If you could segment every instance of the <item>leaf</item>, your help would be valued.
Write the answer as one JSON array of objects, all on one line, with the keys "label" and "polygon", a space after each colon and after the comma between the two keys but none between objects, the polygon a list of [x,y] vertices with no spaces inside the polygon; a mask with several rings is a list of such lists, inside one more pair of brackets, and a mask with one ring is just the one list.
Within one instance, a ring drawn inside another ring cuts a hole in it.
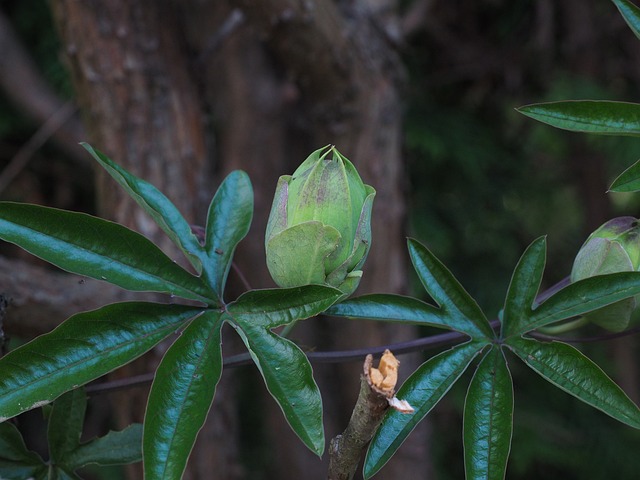
[{"label": "leaf", "polygon": [[217,311],[209,311],[192,321],[166,353],[157,370],[150,394],[145,417],[143,446],[145,479],[176,479],[181,478],[198,433],[204,423],[212,403],[217,385],[222,372],[221,331],[222,324],[221,313]]},{"label": "leaf", "polygon": [[241,326],[245,325],[258,326],[265,328],[272,328],[315,316],[323,312],[340,298],[343,293],[339,290],[325,285],[307,285],[307,286],[277,289],[252,290],[243,294],[235,301],[228,305],[228,310],[234,321],[238,321]]},{"label": "leaf", "polygon": [[13,243],[48,262],[70,272],[109,282],[129,290],[138,291],[157,291],[207,303],[211,301],[211,292],[201,280],[180,267],[144,236],[121,225],[85,214],[34,205],[6,202],[0,202],[0,238]]},{"label": "leaf", "polygon": [[504,480],[512,437],[514,404],[512,379],[504,356],[499,346],[493,346],[482,359],[470,383],[465,402],[463,428],[465,467],[465,479],[470,480]]},{"label": "leaf", "polygon": [[244,171],[237,170],[230,173],[219,187],[209,207],[205,237],[206,241],[205,245],[206,257],[203,261],[204,265],[203,275],[220,300],[222,300],[224,288],[234,252],[237,245],[247,234],[252,220],[253,210],[253,189],[248,176]]},{"label": "leaf", "polygon": [[159,304],[140,302],[111,304],[94,311],[81,313],[71,317],[51,332],[37,338],[4,356],[0,361],[0,422],[26,411],[49,403],[64,393],[103,375],[137,358],[182,326],[185,322],[201,313],[203,309],[189,306]]},{"label": "leaf", "polygon": [[392,409],[388,411],[382,423],[376,432],[369,446],[364,465],[364,477],[368,479],[374,475],[385,465],[414,429],[449,390],[465,371],[471,362],[484,347],[484,343],[470,342],[452,348],[433,357],[423,364],[409,377],[396,394],[397,398],[408,401],[415,411],[412,415],[404,414]]},{"label": "leaf", "polygon": [[353,318],[376,320],[449,328],[445,313],[440,309],[414,298],[390,294],[371,294],[345,300],[330,307],[325,313],[328,315]]},{"label": "leaf", "polygon": [[57,464],[63,464],[67,455],[74,450],[80,445],[80,438],[82,433],[87,402],[85,392],[83,388],[76,388],[59,397],[54,403],[49,418],[47,433],[48,438],[49,450],[52,463]]},{"label": "leaf", "polygon": [[521,335],[527,332],[553,323],[586,313],[599,308],[633,296],[640,293],[640,272],[621,272],[591,277],[573,283],[560,290],[536,308],[526,322],[519,322],[518,329],[511,329],[511,335]]},{"label": "leaf", "polygon": [[325,444],[322,417],[322,401],[319,389],[313,378],[311,366],[305,354],[292,342],[269,331],[252,326],[244,321],[231,324],[240,335],[263,378],[269,392],[279,405],[287,421],[295,433],[312,452],[319,456],[323,453]]},{"label": "leaf", "polygon": [[494,334],[492,329],[484,314],[478,305],[459,283],[448,269],[425,247],[415,240],[409,238],[408,243],[409,251],[414,267],[423,285],[429,294],[446,313],[444,317],[450,328],[466,334],[474,338],[482,337],[493,338]]},{"label": "leaf", "polygon": [[152,218],[158,225],[180,249],[198,272],[202,271],[201,257],[204,252],[190,226],[172,202],[160,191],[150,183],[137,177],[118,165],[101,152],[95,149],[85,142],[81,144],[100,164]]},{"label": "leaf", "polygon": [[22,480],[33,477],[46,472],[46,467],[39,455],[32,451],[28,450],[20,433],[14,425],[8,422],[4,422],[0,424],[0,478],[8,480]]},{"label": "leaf", "polygon": [[141,424],[132,424],[120,431],[111,431],[102,437],[96,438],[88,442],[81,445],[67,456],[66,463],[74,470],[90,464],[107,465],[120,465],[138,462],[142,460],[142,432],[143,428]]},{"label": "leaf", "polygon": [[521,107],[516,109],[521,113],[534,119],[558,128],[576,132],[583,132],[597,134],[636,136],[640,136],[640,104],[623,102],[582,100],[580,101],[565,101],[535,104]]},{"label": "leaf", "polygon": [[640,428],[640,410],[621,388],[617,385],[594,363],[572,346],[559,342],[544,343],[522,338],[514,338],[506,345],[530,367],[544,378],[561,389],[612,417],[635,428]]},{"label": "leaf", "polygon": [[546,249],[546,237],[540,237],[529,246],[520,259],[513,273],[506,297],[502,322],[502,336],[506,337],[523,328],[530,316],[535,299],[540,286],[545,265]]},{"label": "leaf", "polygon": [[282,410],[288,423],[307,447],[320,456],[324,450],[324,432],[322,422],[322,402],[319,390],[313,378],[311,366],[306,356],[294,343],[271,332],[271,328],[307,318],[321,313],[341,297],[343,292],[330,287],[318,285],[307,286],[284,289],[256,290],[245,293],[227,307],[227,318],[233,327],[238,332],[265,381],[267,388]]},{"label": "leaf", "polygon": [[640,38],[640,9],[635,5],[631,2],[626,0],[612,0],[620,12],[624,19],[631,29],[636,36],[636,37]]},{"label": "leaf", "polygon": [[612,192],[622,193],[623,192],[633,192],[640,191],[640,160],[639,160],[617,177],[612,184],[609,189]]}]

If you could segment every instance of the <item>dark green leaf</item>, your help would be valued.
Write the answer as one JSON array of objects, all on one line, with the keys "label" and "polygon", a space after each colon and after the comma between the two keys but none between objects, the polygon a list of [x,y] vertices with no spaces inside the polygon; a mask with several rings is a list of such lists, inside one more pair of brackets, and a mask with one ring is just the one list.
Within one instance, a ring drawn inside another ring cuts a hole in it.
[{"label": "dark green leaf", "polygon": [[396,394],[397,398],[408,401],[415,410],[414,414],[404,414],[392,409],[389,410],[371,442],[365,459],[364,472],[365,478],[369,478],[376,474],[394,454],[407,437],[448,391],[464,372],[470,363],[482,349],[485,344],[476,342],[471,342],[457,346],[430,359],[419,367],[406,381]]},{"label": "dark green leaf", "polygon": [[444,320],[448,323],[450,328],[466,334],[474,338],[480,337],[493,338],[494,334],[492,329],[484,314],[473,298],[469,295],[446,267],[424,246],[414,239],[408,239],[408,246],[413,265],[423,285],[429,294],[445,312]]},{"label": "dark green leaf", "polygon": [[375,320],[450,328],[445,313],[440,309],[414,298],[390,294],[371,294],[345,300],[330,307],[325,313],[328,315]]},{"label": "dark green leaf", "polygon": [[522,329],[527,322],[540,286],[545,265],[546,249],[546,241],[545,237],[540,237],[529,246],[520,259],[514,271],[506,297],[502,322],[502,336],[506,337]]},{"label": "dark green leaf", "polygon": [[612,184],[609,190],[613,192],[633,192],[640,191],[640,161],[639,160],[617,177]]},{"label": "dark green leaf", "polygon": [[142,431],[143,429],[141,424],[133,424],[120,431],[112,431],[102,437],[97,438],[81,445],[67,456],[66,461],[70,468],[76,469],[90,464],[107,465],[118,465],[134,463],[142,460]]},{"label": "dark green leaf", "polygon": [[248,176],[244,171],[237,170],[230,173],[219,187],[209,207],[206,230],[206,242],[205,246],[207,258],[204,262],[204,268],[203,275],[221,300],[234,251],[237,245],[247,234],[252,220],[253,210],[253,189]]},{"label": "dark green leaf", "polygon": [[636,36],[636,37],[640,38],[640,9],[635,5],[631,2],[627,0],[612,0],[619,10],[622,15],[624,19],[631,29]]},{"label": "dark green leaf", "polygon": [[509,341],[508,346],[529,366],[547,380],[568,393],[624,423],[636,428],[640,428],[640,410],[618,386],[594,363],[572,346],[560,342],[544,343],[522,338],[514,338]]},{"label": "dark green leaf", "polygon": [[558,128],[572,131],[598,134],[636,136],[640,136],[640,105],[633,103],[605,101],[582,100],[584,101],[565,101],[530,105],[521,107],[516,110],[534,119]]},{"label": "dark green leaf", "polygon": [[184,253],[196,270],[200,272],[202,267],[200,259],[203,250],[192,231],[190,226],[172,202],[154,186],[148,182],[137,177],[118,165],[101,152],[95,149],[86,143],[80,143],[100,164],[152,218],[158,225]]},{"label": "dark green leaf", "polygon": [[204,423],[213,400],[216,388],[222,372],[221,331],[222,324],[221,313],[216,311],[209,311],[192,321],[166,353],[157,370],[150,394],[144,425],[144,461],[145,479],[150,480],[181,478],[198,433]]},{"label": "dark green leaf", "polygon": [[66,456],[80,445],[80,438],[82,433],[87,402],[85,392],[83,388],[77,388],[59,397],[54,403],[50,414],[47,433],[48,439],[50,456],[53,463],[58,464],[64,463]]},{"label": "dark green leaf", "polygon": [[618,273],[590,277],[571,284],[560,290],[536,308],[531,315],[527,323],[520,323],[517,329],[511,329],[511,335],[519,335],[550,324],[576,316],[582,315],[588,312],[599,308],[636,295],[640,293],[640,272],[622,272]]},{"label": "dark green leaf", "polygon": [[293,430],[308,448],[320,457],[324,450],[324,433],[322,419],[322,401],[320,392],[313,378],[311,366],[306,356],[294,343],[267,330],[252,325],[248,322],[240,321],[231,324],[241,336],[262,376],[269,392],[279,405],[287,421]]},{"label": "dark green leaf", "polygon": [[271,328],[318,315],[324,311],[342,296],[342,292],[331,287],[315,285],[292,288],[249,291],[227,306],[228,320],[240,335],[248,349],[254,362],[260,371],[271,394],[279,405],[293,430],[314,453],[321,455],[324,449],[324,434],[322,422],[322,403],[319,390],[313,378],[311,367],[306,356],[294,343],[271,332]]},{"label": "dark green leaf", "polygon": [[232,317],[243,325],[248,324],[265,328],[271,328],[311,317],[323,312],[342,296],[342,292],[332,287],[317,285],[306,285],[308,286],[274,289],[254,290],[246,292],[227,307]]},{"label": "dark green leaf", "polygon": [[504,356],[499,346],[493,346],[482,359],[470,383],[465,402],[463,434],[464,443],[465,471],[467,480],[501,480],[505,478],[506,467],[510,449],[513,423],[513,386],[511,376]]},{"label": "dark green leaf", "polygon": [[211,293],[201,279],[190,274],[165,255],[160,249],[143,236],[121,225],[85,214],[34,205],[8,202],[0,202],[0,238],[13,243],[35,255],[67,271],[109,282],[129,290],[162,292],[207,303],[211,300]]},{"label": "dark green leaf", "polygon": [[129,362],[143,354],[179,328],[187,321],[202,312],[202,308],[139,302],[111,304],[97,310],[78,314],[71,317],[53,331],[37,338],[4,356],[0,361],[0,422],[26,411],[51,402],[63,393],[101,376]]},{"label": "dark green leaf", "polygon": [[20,433],[14,425],[8,422],[4,422],[0,424],[0,478],[8,480],[22,480],[33,477],[46,470],[46,466],[40,457],[35,452],[28,450]]}]

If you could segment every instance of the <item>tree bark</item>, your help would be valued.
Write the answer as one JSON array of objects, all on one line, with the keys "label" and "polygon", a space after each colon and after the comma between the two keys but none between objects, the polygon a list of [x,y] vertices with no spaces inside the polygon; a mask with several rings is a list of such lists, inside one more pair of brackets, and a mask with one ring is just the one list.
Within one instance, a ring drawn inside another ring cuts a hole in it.
[{"label": "tree bark", "polygon": [[[291,172],[312,150],[332,142],[356,164],[365,182],[377,188],[372,247],[359,293],[370,291],[400,292],[405,290],[404,202],[402,181],[400,85],[403,71],[378,19],[371,17],[368,2],[300,2],[277,0],[258,2],[196,0],[181,2],[145,0],[129,4],[123,0],[55,0],[52,4],[91,143],[138,176],[150,181],[171,198],[191,223],[203,224],[206,205],[214,191],[211,170],[221,177],[232,169],[241,168],[249,172],[255,188],[256,210],[249,238],[240,245],[235,261],[254,287],[273,286],[264,266],[263,233],[278,175]],[[241,475],[237,459],[237,419],[233,386],[224,374],[211,416],[199,438],[185,478],[209,478],[215,470],[217,479],[236,478]],[[269,456],[273,461],[268,473],[275,478],[324,478],[327,466],[318,462],[291,432],[271,399],[267,422]],[[295,335],[315,346],[341,348],[388,343],[415,335],[413,329],[322,319],[308,322]],[[356,397],[359,374],[357,367],[320,367],[316,372],[325,403],[327,437],[343,429]],[[104,174],[98,174],[99,213],[138,230],[160,244],[174,259],[177,253],[149,219]],[[412,437],[414,448],[403,449],[379,478],[401,478],[429,470],[425,434],[418,431]],[[123,423],[141,420],[145,392],[116,398],[118,415]],[[151,356],[124,370],[124,376],[154,369],[160,356]],[[233,348],[232,336],[225,335],[225,355]],[[229,298],[242,289],[234,276]]]}]

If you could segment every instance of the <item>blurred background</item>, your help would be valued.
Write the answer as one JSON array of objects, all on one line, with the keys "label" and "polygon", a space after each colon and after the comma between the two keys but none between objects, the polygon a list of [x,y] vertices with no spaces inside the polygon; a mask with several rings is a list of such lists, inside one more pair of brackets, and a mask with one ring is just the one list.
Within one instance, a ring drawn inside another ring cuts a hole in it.
[{"label": "blurred background", "polygon": [[[313,150],[331,142],[357,166],[365,182],[378,189],[373,222],[373,246],[359,293],[374,291],[424,295],[412,275],[405,249],[405,236],[417,237],[443,261],[490,316],[497,317],[513,267],[526,246],[540,235],[548,235],[548,260],[544,288],[568,276],[574,256],[589,233],[612,216],[640,214],[639,195],[605,193],[615,177],[640,157],[640,140],[629,138],[580,135],[537,124],[514,111],[524,104],[567,99],[603,99],[633,101],[640,99],[640,43],[607,0],[263,0],[126,1],[122,0],[0,0],[0,199],[35,203],[96,214],[124,223],[157,241],[173,257],[170,244],[109,179],[96,170],[78,142],[86,141],[165,192],[193,224],[202,224],[210,198],[225,174],[238,167],[250,173],[257,197],[253,228],[237,254],[237,265],[254,288],[274,286],[264,268],[263,233],[278,175],[289,173]],[[514,434],[507,479],[635,479],[640,471],[640,435],[547,384],[510,357],[516,390]],[[252,366],[225,372],[208,422],[200,436],[185,479],[324,479],[327,465],[307,453],[288,428]],[[2,243],[0,247],[0,291],[11,300],[2,325],[10,348],[50,329],[75,312],[124,298],[124,293],[56,272],[14,247]],[[377,478],[462,479],[462,408],[467,382],[462,381],[448,394]],[[300,343],[314,349],[343,349],[385,344],[435,332],[317,318],[295,332]],[[359,364],[314,367],[325,402],[328,439],[345,428],[358,388]],[[142,419],[146,386],[91,398],[87,436]],[[637,337],[582,346],[638,403],[640,399]],[[119,379],[153,370],[162,352],[158,351],[112,375]],[[42,448],[36,411],[20,419],[34,449]],[[138,468],[86,473],[91,478],[142,478]],[[434,351],[401,357],[405,377]],[[241,350],[232,332],[225,332],[225,354]],[[235,277],[228,298],[242,291],[242,283]]]}]

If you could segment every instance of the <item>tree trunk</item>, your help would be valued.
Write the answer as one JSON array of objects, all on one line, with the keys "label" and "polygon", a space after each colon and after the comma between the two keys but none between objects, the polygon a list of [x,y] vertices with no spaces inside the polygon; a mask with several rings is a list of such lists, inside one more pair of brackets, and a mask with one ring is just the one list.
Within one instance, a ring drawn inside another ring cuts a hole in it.
[{"label": "tree trunk", "polygon": [[[236,263],[253,288],[274,286],[265,269],[263,235],[278,175],[291,172],[312,150],[332,142],[356,164],[365,182],[376,187],[373,241],[359,293],[374,291],[401,292],[405,290],[404,206],[402,188],[400,79],[402,68],[384,32],[382,17],[369,15],[375,2],[305,2],[273,0],[259,2],[199,0],[180,2],[144,0],[138,2],[54,0],[53,8],[90,138],[93,145],[136,174],[152,182],[172,199],[190,222],[203,224],[206,206],[215,188],[210,171],[216,171],[216,184],[229,171],[240,167],[248,172],[255,188],[256,210],[250,235],[237,252]],[[238,466],[238,422],[232,372],[224,372],[212,412],[192,454],[186,478],[237,478],[242,473]],[[272,479],[323,478],[327,469],[293,436],[272,399],[259,402],[270,409],[266,417],[265,468]],[[346,348],[383,344],[413,336],[413,329],[374,323],[314,318],[293,333],[307,345],[323,348]],[[323,394],[328,438],[343,430],[359,389],[358,366],[320,367],[315,372]],[[148,218],[102,174],[98,175],[100,214],[132,227],[156,241],[174,258],[178,256]],[[406,478],[429,473],[425,428],[416,432],[379,478]],[[146,391],[117,397],[118,418],[124,423],[141,420]],[[124,376],[154,369],[159,355],[153,355],[122,371]],[[238,276],[231,275],[230,299],[244,288]],[[233,335],[224,335],[224,350],[227,355],[235,348]],[[403,362],[403,372],[410,373],[416,362]]]}]

